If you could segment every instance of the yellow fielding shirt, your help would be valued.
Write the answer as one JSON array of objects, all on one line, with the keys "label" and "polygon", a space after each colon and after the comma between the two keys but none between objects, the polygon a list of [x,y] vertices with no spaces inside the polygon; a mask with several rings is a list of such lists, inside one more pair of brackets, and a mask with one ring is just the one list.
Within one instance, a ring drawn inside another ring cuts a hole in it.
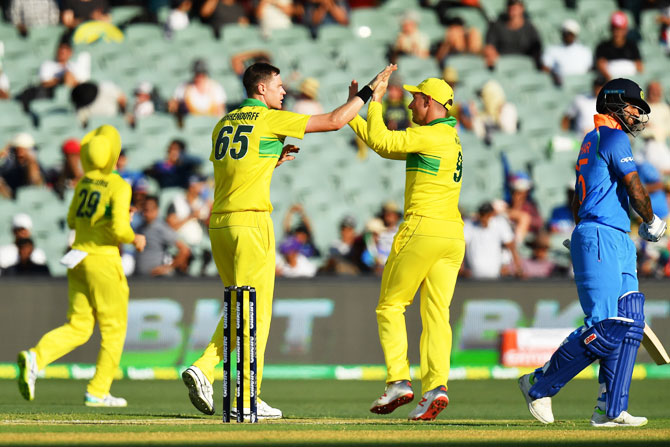
[{"label": "yellow fielding shirt", "polygon": [[75,229],[76,235],[72,248],[80,250],[93,254],[119,254],[118,244],[123,243],[131,243],[135,235],[130,225],[129,209],[131,200],[131,186],[116,173],[106,174],[99,171],[92,171],[86,173],[76,186],[68,214],[68,227]]},{"label": "yellow fielding shirt", "polygon": [[242,211],[273,211],[270,199],[270,185],[272,174],[283,149],[284,141],[287,136],[302,139],[310,116],[287,111],[270,109],[258,99],[246,99],[238,108],[231,111],[218,122],[212,133],[212,150],[210,158],[214,165],[215,191],[212,214]]},{"label": "yellow fielding shirt", "polygon": [[404,207],[405,218],[411,215],[418,215],[442,220],[462,222],[462,218],[458,208],[459,197],[462,184],[462,151],[459,138],[454,127],[456,120],[452,118],[437,119],[426,125],[414,127],[401,131],[389,131],[383,121],[381,103],[371,102],[369,106],[367,122],[358,115],[349,124],[356,133],[376,152],[384,158],[406,160],[406,177]]}]

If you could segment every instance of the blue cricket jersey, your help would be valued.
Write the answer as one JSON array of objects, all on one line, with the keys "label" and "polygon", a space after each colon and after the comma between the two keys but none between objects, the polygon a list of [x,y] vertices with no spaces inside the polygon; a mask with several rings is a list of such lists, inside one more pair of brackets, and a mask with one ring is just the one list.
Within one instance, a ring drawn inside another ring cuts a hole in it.
[{"label": "blue cricket jersey", "polygon": [[578,215],[582,222],[595,222],[615,228],[625,232],[630,232],[629,205],[628,195],[622,180],[624,176],[637,170],[633,157],[628,136],[614,119],[606,115],[599,114],[594,117],[595,129],[586,135],[582,144],[576,166],[576,185],[575,192],[580,204]]}]

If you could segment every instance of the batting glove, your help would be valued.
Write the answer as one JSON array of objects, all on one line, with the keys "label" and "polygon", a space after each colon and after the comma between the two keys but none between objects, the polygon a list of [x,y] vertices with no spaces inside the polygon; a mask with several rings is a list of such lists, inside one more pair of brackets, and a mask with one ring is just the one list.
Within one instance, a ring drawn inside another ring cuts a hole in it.
[{"label": "batting glove", "polygon": [[659,241],[664,234],[666,230],[667,225],[665,221],[654,215],[651,223],[643,222],[640,226],[638,232],[639,236],[646,240],[651,242],[655,242]]}]

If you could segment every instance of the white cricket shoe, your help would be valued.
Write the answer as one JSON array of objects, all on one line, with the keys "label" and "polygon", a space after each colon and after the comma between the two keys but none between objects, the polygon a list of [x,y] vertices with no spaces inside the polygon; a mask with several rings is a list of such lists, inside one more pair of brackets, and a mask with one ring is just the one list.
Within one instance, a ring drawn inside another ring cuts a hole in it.
[{"label": "white cricket shoe", "polygon": [[537,399],[533,399],[529,394],[529,391],[532,385],[531,382],[531,374],[527,374],[520,377],[518,381],[520,389],[528,405],[529,410],[533,417],[534,417],[539,421],[545,424],[553,423],[554,419],[551,402],[551,397],[545,397]]},{"label": "white cricket shoe", "polygon": [[17,361],[19,369],[18,384],[20,393],[26,400],[30,401],[34,400],[35,394],[35,384],[37,377],[37,372],[36,355],[34,351],[30,350],[26,351],[22,351],[18,354]]},{"label": "white cricket shoe", "polygon": [[182,379],[189,391],[189,397],[193,405],[201,412],[208,415],[213,415],[215,412],[213,396],[213,389],[211,383],[197,366],[191,366],[182,373]]},{"label": "white cricket shoe", "polygon": [[620,426],[637,427],[646,425],[648,422],[647,418],[643,417],[636,417],[631,415],[626,411],[622,411],[617,418],[609,419],[604,411],[596,407],[594,410],[591,420],[591,425],[595,427],[615,427]]},{"label": "white cricket shoe", "polygon": [[[283,413],[280,409],[274,408],[261,399],[257,399],[257,416],[259,420],[264,419],[279,419],[283,417]],[[244,417],[245,421],[250,419],[250,409],[245,407],[244,412]],[[237,409],[234,405],[231,409],[231,418],[237,418]]]},{"label": "white cricket shoe", "polygon": [[127,401],[123,398],[115,397],[110,394],[108,394],[102,398],[97,397],[87,392],[86,393],[84,402],[86,406],[91,407],[127,407]]},{"label": "white cricket shoe", "polygon": [[377,414],[388,414],[392,412],[397,408],[412,401],[414,397],[414,394],[409,380],[403,380],[390,383],[386,386],[384,394],[374,401],[371,406],[370,411]]},{"label": "white cricket shoe", "polygon": [[417,420],[432,421],[446,408],[449,403],[445,385],[441,385],[436,388],[425,393],[416,408],[409,414],[408,419],[411,420]]}]

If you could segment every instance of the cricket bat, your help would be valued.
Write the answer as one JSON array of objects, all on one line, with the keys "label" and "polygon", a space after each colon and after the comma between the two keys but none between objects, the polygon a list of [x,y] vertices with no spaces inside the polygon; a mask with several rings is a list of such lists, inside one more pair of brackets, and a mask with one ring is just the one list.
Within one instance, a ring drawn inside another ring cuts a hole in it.
[{"label": "cricket bat", "polygon": [[642,344],[657,365],[664,365],[670,363],[670,358],[663,345],[651,328],[645,323],[643,341],[642,339]]}]

